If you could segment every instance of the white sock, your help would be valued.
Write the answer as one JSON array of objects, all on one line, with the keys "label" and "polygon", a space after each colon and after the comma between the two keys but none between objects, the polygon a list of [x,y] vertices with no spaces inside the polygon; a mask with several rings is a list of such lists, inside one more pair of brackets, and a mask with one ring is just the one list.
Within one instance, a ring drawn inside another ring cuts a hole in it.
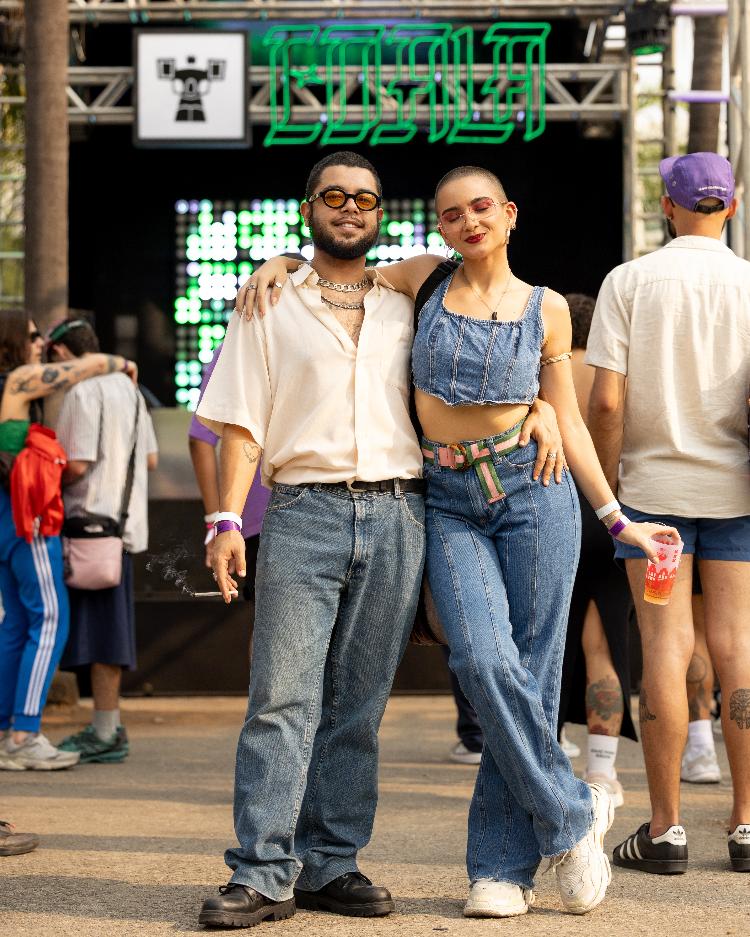
[{"label": "white sock", "polygon": [[587,775],[596,774],[604,775],[613,779],[616,777],[615,763],[619,740],[619,735],[614,737],[589,733],[588,738]]},{"label": "white sock", "polygon": [[96,733],[100,740],[104,742],[110,741],[115,734],[117,729],[120,724],[120,710],[118,709],[107,711],[94,709],[92,723]]},{"label": "white sock", "polygon": [[695,751],[701,750],[711,752],[715,751],[712,723],[711,719],[691,721],[688,727],[688,738],[687,747]]}]

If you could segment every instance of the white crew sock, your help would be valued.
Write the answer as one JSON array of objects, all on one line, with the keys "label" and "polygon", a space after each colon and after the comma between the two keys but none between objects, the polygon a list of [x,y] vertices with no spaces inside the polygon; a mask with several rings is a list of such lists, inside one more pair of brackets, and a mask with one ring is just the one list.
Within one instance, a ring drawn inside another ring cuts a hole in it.
[{"label": "white crew sock", "polygon": [[120,724],[120,710],[118,709],[107,711],[94,709],[92,723],[96,733],[100,740],[104,742],[109,742],[115,734],[117,729]]},{"label": "white crew sock", "polygon": [[693,721],[689,723],[687,747],[693,751],[701,750],[711,752],[715,751],[712,723],[711,719]]},{"label": "white crew sock", "polygon": [[615,763],[619,740],[619,736],[608,736],[589,733],[588,738],[587,771],[587,776],[594,774],[604,775],[612,779],[616,779]]}]

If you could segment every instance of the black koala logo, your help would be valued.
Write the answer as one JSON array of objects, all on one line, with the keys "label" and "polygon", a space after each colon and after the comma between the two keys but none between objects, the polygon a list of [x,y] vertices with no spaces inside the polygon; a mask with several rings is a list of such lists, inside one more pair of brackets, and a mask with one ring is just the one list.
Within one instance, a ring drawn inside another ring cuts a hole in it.
[{"label": "black koala logo", "polygon": [[209,59],[204,70],[195,66],[196,56],[187,56],[186,67],[177,69],[176,59],[157,59],[158,78],[172,81],[172,89],[175,94],[180,96],[176,117],[177,122],[202,122],[206,121],[202,98],[209,93],[212,82],[224,80],[226,69],[226,59]]}]

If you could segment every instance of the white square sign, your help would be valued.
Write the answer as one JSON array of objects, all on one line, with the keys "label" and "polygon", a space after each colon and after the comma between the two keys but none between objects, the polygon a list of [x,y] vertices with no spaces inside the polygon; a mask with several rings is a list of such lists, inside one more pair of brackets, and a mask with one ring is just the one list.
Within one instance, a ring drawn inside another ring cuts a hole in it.
[{"label": "white square sign", "polygon": [[143,145],[194,145],[245,146],[249,144],[248,127],[248,91],[247,34],[243,32],[217,32],[206,30],[138,30],[135,35],[135,143]]}]

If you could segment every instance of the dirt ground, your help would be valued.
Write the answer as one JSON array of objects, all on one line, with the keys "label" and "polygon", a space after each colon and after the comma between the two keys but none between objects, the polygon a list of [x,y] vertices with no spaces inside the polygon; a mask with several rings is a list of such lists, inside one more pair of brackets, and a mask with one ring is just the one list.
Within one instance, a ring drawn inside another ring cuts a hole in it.
[{"label": "dirt ground", "polygon": [[[222,851],[234,841],[231,809],[234,750],[246,703],[235,698],[130,699],[122,706],[131,741],[131,756],[124,764],[79,766],[66,772],[0,772],[0,816],[42,836],[40,849],[22,857],[0,858],[0,935],[11,937],[149,937],[203,931],[196,924],[201,901],[229,878]],[[361,855],[361,869],[393,891],[397,911],[387,919],[363,920],[301,911],[286,923],[264,924],[257,934],[278,937],[397,937],[503,933],[531,937],[563,935],[661,935],[747,935],[750,931],[750,876],[729,872],[723,822],[729,812],[730,791],[724,745],[718,745],[725,780],[718,786],[683,785],[685,826],[688,830],[691,866],[686,876],[663,877],[616,870],[605,904],[582,919],[562,913],[552,874],[537,877],[537,906],[528,916],[501,921],[466,919],[461,914],[467,886],[463,862],[467,811],[475,769],[450,763],[445,756],[454,742],[452,700],[448,697],[393,697],[382,728],[380,803],[372,843]],[[623,740],[618,767],[627,796],[607,840],[609,850],[648,816],[648,801],[640,747]],[[52,714],[43,727],[53,742],[87,719],[87,707]],[[574,726],[568,735],[583,743],[584,730]]]}]

